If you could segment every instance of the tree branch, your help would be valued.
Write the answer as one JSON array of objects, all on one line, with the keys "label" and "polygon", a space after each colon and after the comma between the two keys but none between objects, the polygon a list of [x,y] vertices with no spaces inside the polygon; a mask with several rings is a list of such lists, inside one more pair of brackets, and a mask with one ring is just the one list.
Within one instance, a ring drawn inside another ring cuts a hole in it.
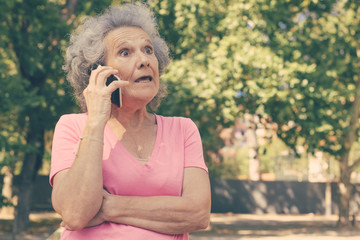
[{"label": "tree branch", "polygon": [[353,104],[352,110],[352,114],[349,127],[350,131],[347,134],[345,140],[345,147],[349,150],[354,142],[355,140],[356,134],[358,130],[359,126],[360,103],[360,75],[359,73],[358,78],[356,84],[356,91],[355,100]]},{"label": "tree branch", "polygon": [[[348,143],[351,144],[350,147],[351,147],[353,143],[355,140],[356,132],[358,132],[359,122],[359,117],[360,99],[359,95],[360,89],[360,73],[358,73],[356,85],[356,92],[355,101],[353,106],[354,108],[354,112],[351,121],[351,130],[349,133],[348,132],[347,139],[352,140],[352,141]],[[349,170],[352,171],[358,166],[360,165],[360,158],[358,158],[349,166]],[[359,50],[359,49],[360,48],[356,49]]]}]

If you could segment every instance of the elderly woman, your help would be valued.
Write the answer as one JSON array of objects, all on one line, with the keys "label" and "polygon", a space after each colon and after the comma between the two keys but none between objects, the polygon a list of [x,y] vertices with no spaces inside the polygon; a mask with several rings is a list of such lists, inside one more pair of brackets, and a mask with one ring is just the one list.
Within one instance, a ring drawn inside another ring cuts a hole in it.
[{"label": "elderly woman", "polygon": [[[206,228],[209,222],[210,208],[210,188],[207,170],[203,157],[201,139],[197,128],[190,119],[179,117],[165,117],[148,112],[147,110],[156,108],[165,91],[158,79],[169,63],[169,57],[167,45],[157,32],[153,15],[145,6],[129,4],[121,7],[111,7],[103,15],[87,19],[71,37],[70,45],[67,52],[65,68],[67,72],[67,78],[74,88],[76,97],[84,112],[79,114],[70,114],[62,116],[56,126],[53,140],[50,182],[53,186],[52,199],[53,207],[62,217],[65,230],[61,239],[120,239],[133,240],[188,239],[188,232]],[[119,89],[120,94],[116,98],[122,98],[116,103],[110,96]],[[118,79],[108,84],[107,79],[113,75]]]}]

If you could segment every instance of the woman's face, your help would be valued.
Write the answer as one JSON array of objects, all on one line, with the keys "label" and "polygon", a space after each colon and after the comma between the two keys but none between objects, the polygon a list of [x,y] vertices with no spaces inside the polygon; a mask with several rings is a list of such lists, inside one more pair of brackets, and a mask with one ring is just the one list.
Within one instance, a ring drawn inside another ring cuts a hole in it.
[{"label": "woman's face", "polygon": [[109,32],[105,37],[104,41],[106,48],[105,65],[113,67],[119,71],[117,75],[119,76],[121,80],[129,81],[129,85],[122,90],[123,103],[130,102],[137,100],[149,102],[157,93],[159,88],[159,78],[158,61],[155,55],[153,46],[149,36],[141,28],[133,27],[120,27]]}]

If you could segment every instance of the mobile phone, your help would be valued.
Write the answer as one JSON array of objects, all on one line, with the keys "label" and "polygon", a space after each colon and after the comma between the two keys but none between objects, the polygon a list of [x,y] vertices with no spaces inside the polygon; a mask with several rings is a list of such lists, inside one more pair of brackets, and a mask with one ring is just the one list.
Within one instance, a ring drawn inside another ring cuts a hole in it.
[{"label": "mobile phone", "polygon": [[[121,108],[122,104],[121,89],[119,88],[112,93],[111,98],[111,102],[120,108]],[[115,80],[119,80],[116,76],[112,75],[111,76],[107,78],[106,85],[107,86],[112,82]],[[91,73],[91,71],[97,68],[99,64],[95,63],[96,64],[92,64],[89,69],[88,72],[89,76]],[[104,65],[102,64],[100,64],[100,65]]]},{"label": "mobile phone", "polygon": [[[120,108],[121,108],[122,104],[121,90],[122,89],[118,88],[111,94],[111,102]],[[106,86],[108,86],[111,82],[119,80],[117,76],[112,75],[108,77],[106,82]]]}]

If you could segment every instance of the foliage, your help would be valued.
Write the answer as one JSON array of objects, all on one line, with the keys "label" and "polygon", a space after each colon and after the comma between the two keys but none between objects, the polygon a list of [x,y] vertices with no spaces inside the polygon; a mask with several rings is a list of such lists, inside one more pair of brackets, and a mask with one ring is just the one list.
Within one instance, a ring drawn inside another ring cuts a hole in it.
[{"label": "foliage", "polygon": [[[348,132],[356,130],[351,128],[350,120],[353,115],[353,107],[356,95],[359,70],[358,66],[359,60],[356,54],[358,41],[355,36],[356,30],[351,28],[359,28],[359,17],[354,13],[358,11],[359,4],[349,1],[337,1],[336,5],[332,2],[325,2],[306,1],[299,7],[295,5],[288,7],[292,9],[298,9],[297,13],[290,19],[281,19],[284,30],[287,34],[286,39],[280,34],[274,36],[273,47],[279,50],[283,59],[290,62],[296,62],[308,68],[308,72],[294,71],[295,77],[287,82],[287,87],[282,96],[276,95],[268,101],[265,106],[268,112],[272,114],[276,122],[283,123],[280,136],[288,143],[295,147],[298,139],[304,137],[309,151],[320,150],[329,153],[334,156],[340,156],[349,151],[349,146],[346,146],[345,141]],[[284,125],[291,120],[294,124],[284,129]],[[284,48],[283,40],[290,47]]]},{"label": "foliage", "polygon": [[[308,151],[322,150],[339,159],[345,159],[358,135],[360,102],[358,95],[360,86],[359,57],[360,13],[359,2],[355,0],[307,0],[303,1],[273,0],[227,0],[223,1],[207,0],[153,0],[147,2],[156,13],[161,33],[170,44],[173,60],[162,80],[168,84],[169,95],[158,111],[165,115],[178,115],[191,117],[198,126],[203,139],[207,162],[212,173],[216,174],[216,164],[212,161],[219,157],[218,151],[225,145],[218,136],[222,128],[232,125],[235,119],[246,112],[266,115],[279,125],[278,136],[293,149],[303,143]],[[92,15],[102,11],[112,1],[16,0],[0,0],[0,85],[0,163],[14,166],[14,162],[30,159],[29,154],[36,154],[35,158],[42,160],[45,131],[53,128],[56,121],[61,114],[75,110],[61,68],[68,34],[79,22],[84,14]],[[348,163],[344,160],[346,166],[344,176],[352,171],[360,160]],[[73,13],[66,3],[77,2]],[[32,171],[26,164],[22,171]],[[29,174],[34,176],[38,167]]]},{"label": "foliage", "polygon": [[299,1],[276,0],[227,1],[223,4],[216,1],[185,0],[177,1],[150,1],[159,16],[159,24],[172,47],[174,59],[163,79],[169,86],[169,96],[160,109],[161,113],[171,115],[183,115],[191,117],[198,125],[203,138],[209,169],[214,169],[212,160],[223,144],[218,137],[221,128],[232,124],[236,117],[246,112],[266,115],[279,125],[278,136],[289,146],[296,151],[296,145],[304,145],[307,152],[322,151],[328,153],[341,162],[341,182],[344,186],[342,205],[347,205],[350,194],[349,182],[351,173],[360,162],[360,157],[349,164],[349,152],[355,140],[359,137],[360,85],[359,61],[360,11],[360,3],[355,0],[332,0],[328,1],[314,0]]},{"label": "foliage", "polygon": [[[170,42],[174,49],[174,59],[163,79],[169,85],[169,96],[159,109],[162,114],[190,116],[198,124],[203,140],[208,163],[212,164],[210,155],[217,152],[223,145],[222,141],[217,137],[221,129],[232,124],[236,117],[247,111],[253,113],[260,111],[264,113],[262,107],[273,98],[279,96],[284,98],[289,95],[280,90],[289,82],[298,81],[294,77],[294,71],[305,72],[312,72],[313,68],[297,63],[286,63],[271,47],[271,41],[265,30],[268,26],[263,17],[261,11],[268,5],[263,1],[227,1],[225,5],[215,1],[202,1],[152,1],[159,16],[159,26],[163,28],[166,39]],[[174,34],[176,28],[178,34]],[[172,26],[167,28],[163,26]]]},{"label": "foliage", "polygon": [[[31,189],[31,185],[42,163],[44,152],[45,140],[44,135],[46,131],[54,128],[55,123],[62,114],[74,110],[74,104],[62,71],[63,55],[69,32],[79,22],[79,18],[84,14],[93,14],[109,5],[112,1],[84,1],[36,0],[32,1],[20,0],[15,1],[9,0],[0,0],[0,7],[2,11],[0,17],[0,84],[3,86],[0,91],[0,103],[2,107],[0,111],[0,147],[1,153],[0,164],[9,165],[14,169],[16,160],[21,164],[21,184],[19,194],[18,210],[17,230],[21,230],[29,223],[28,218],[30,202],[27,194]],[[73,2],[76,8],[71,8]]]},{"label": "foliage", "polygon": [[26,136],[31,119],[34,113],[39,117],[40,128],[47,129],[53,129],[55,123],[61,114],[74,110],[73,100],[62,71],[63,59],[63,53],[67,43],[67,36],[73,25],[78,23],[80,17],[84,14],[94,14],[110,4],[110,1],[82,1],[77,7],[75,13],[79,15],[77,19],[73,14],[67,22],[61,15],[64,10],[63,1],[47,1],[43,0],[31,1],[8,1],[2,0],[0,4],[3,14],[1,14],[0,55],[0,77],[1,89],[0,100],[2,107],[0,111],[1,124],[0,147],[7,156],[3,161],[9,160],[4,164],[9,165],[14,159],[8,159],[12,155],[36,150],[39,146],[30,147],[32,143],[26,143]]}]

